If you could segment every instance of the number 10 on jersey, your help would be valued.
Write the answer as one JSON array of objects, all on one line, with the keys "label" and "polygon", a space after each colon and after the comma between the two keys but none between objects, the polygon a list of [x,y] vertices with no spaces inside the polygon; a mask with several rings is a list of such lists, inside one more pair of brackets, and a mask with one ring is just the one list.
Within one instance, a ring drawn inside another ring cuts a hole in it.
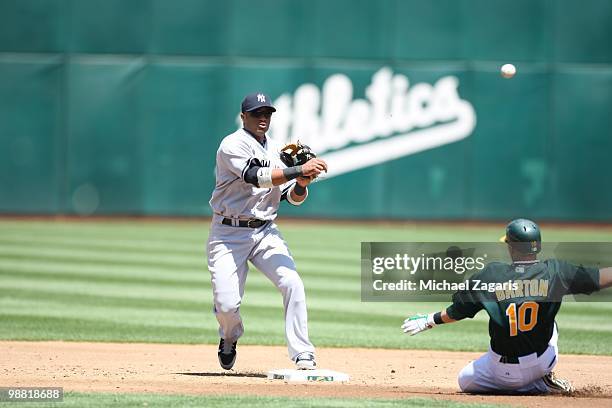
[{"label": "number 10 on jersey", "polygon": [[513,337],[518,335],[518,331],[524,332],[531,331],[537,323],[539,304],[533,301],[529,301],[521,304],[518,308],[516,303],[509,304],[506,310],[506,315],[509,319],[510,336]]}]

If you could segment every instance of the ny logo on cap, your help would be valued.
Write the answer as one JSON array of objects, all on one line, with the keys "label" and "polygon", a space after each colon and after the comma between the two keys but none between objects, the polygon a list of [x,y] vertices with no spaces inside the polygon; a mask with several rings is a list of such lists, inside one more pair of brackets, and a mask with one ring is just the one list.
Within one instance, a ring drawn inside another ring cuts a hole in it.
[{"label": "ny logo on cap", "polygon": [[266,103],[264,102],[266,102],[265,95],[261,94],[257,94],[257,98],[258,102]]}]

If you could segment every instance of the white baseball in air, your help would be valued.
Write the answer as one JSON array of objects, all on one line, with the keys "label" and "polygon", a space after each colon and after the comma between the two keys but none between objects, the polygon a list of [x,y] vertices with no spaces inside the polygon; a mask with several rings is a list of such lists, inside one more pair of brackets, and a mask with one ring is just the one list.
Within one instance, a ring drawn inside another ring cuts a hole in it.
[{"label": "white baseball in air", "polygon": [[500,72],[501,70],[501,75],[505,78],[512,78],[516,73],[516,68],[513,64],[507,63],[502,66]]}]

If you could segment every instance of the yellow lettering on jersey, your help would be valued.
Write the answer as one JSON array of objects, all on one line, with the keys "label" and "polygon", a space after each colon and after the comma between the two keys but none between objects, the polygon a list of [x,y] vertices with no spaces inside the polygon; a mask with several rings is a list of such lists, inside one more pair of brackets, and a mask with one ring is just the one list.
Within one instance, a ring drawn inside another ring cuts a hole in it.
[{"label": "yellow lettering on jersey", "polygon": [[524,295],[525,297],[529,297],[531,295],[530,290],[530,280],[524,280],[522,281],[524,290]]},{"label": "yellow lettering on jersey", "polygon": [[515,296],[518,297],[524,297],[524,293],[523,291],[524,285],[524,281],[516,281],[515,284],[516,289],[515,290]]},{"label": "yellow lettering on jersey", "polygon": [[530,280],[530,292],[532,296],[537,296],[538,290],[538,280],[534,279]]},{"label": "yellow lettering on jersey", "polygon": [[547,280],[542,279],[540,280],[539,281],[539,291],[538,296],[545,297],[549,296],[548,295],[549,281]]},{"label": "yellow lettering on jersey", "polygon": [[549,281],[545,279],[532,279],[530,280],[520,280],[514,281],[513,286],[514,290],[509,289],[503,290],[495,290],[497,301],[509,300],[513,298],[534,297],[547,297],[549,289]]},{"label": "yellow lettering on jersey", "polygon": [[496,295],[498,301],[502,301],[506,299],[505,295],[505,291],[503,290],[497,290],[495,291]]}]

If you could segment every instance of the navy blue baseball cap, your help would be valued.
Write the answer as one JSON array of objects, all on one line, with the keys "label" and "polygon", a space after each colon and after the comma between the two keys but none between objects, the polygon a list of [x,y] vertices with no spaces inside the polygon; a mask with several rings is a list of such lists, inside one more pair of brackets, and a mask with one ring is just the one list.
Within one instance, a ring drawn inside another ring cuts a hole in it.
[{"label": "navy blue baseball cap", "polygon": [[273,112],[277,111],[271,103],[272,101],[268,95],[261,92],[257,92],[250,94],[246,95],[242,102],[241,107],[241,112],[249,112],[257,109],[262,107],[266,107],[270,108]]}]

